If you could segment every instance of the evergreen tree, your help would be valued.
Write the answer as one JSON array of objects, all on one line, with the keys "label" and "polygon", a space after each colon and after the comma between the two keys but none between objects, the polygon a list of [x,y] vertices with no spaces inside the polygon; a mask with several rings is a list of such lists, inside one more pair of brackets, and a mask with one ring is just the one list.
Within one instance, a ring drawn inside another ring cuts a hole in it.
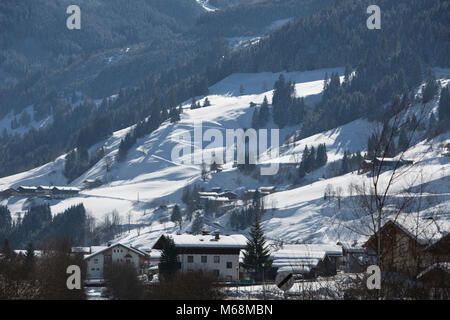
[{"label": "evergreen tree", "polygon": [[171,221],[175,223],[178,223],[181,230],[182,221],[182,218],[181,211],[178,205],[176,204],[173,209],[171,216]]},{"label": "evergreen tree", "polygon": [[179,121],[180,121],[180,114],[179,109],[175,108],[176,107],[171,107],[170,110],[169,114],[170,120],[171,123],[175,123]]},{"label": "evergreen tree", "polygon": [[434,76],[432,73],[430,73],[429,78],[423,90],[423,103],[426,103],[432,100],[435,95],[436,95],[439,89],[439,85]]},{"label": "evergreen tree", "polygon": [[306,159],[305,166],[305,171],[308,173],[313,171],[316,167],[316,152],[314,147],[313,145],[310,149]]},{"label": "evergreen tree", "polygon": [[36,261],[34,249],[32,242],[30,242],[27,247],[26,250],[26,254],[23,266],[23,270],[25,278],[29,278],[33,273],[35,269]]},{"label": "evergreen tree", "polygon": [[261,128],[260,127],[260,113],[258,109],[256,107],[253,112],[252,119],[252,128],[257,129]]},{"label": "evergreen tree", "polygon": [[203,107],[207,107],[212,105],[211,104],[207,96],[206,99],[204,101]]},{"label": "evergreen tree", "polygon": [[11,248],[9,244],[9,242],[7,238],[5,238],[3,244],[2,253],[5,259],[8,261],[14,258],[15,257],[15,253]]},{"label": "evergreen tree", "polygon": [[269,248],[268,248],[260,222],[260,218],[259,214],[256,214],[249,234],[250,238],[247,242],[247,244],[243,254],[244,254],[244,258],[243,263],[245,268],[251,272],[253,272],[255,280],[260,280],[263,272],[269,269],[271,265],[270,254]]},{"label": "evergreen tree", "polygon": [[327,154],[326,147],[325,143],[319,145],[317,151],[316,162],[317,168],[324,166],[327,162]]},{"label": "evergreen tree", "polygon": [[0,205],[0,237],[4,237],[8,235],[11,230],[11,226],[12,220],[10,211],[7,206]]},{"label": "evergreen tree", "polygon": [[203,217],[202,215],[197,213],[192,224],[191,231],[192,234],[199,234],[202,232],[203,226]]},{"label": "evergreen tree", "polygon": [[259,126],[260,128],[265,126],[269,120],[269,116],[270,116],[269,112],[268,101],[266,96],[264,96],[264,99],[262,104],[261,105],[259,113]]},{"label": "evergreen tree", "polygon": [[344,154],[342,161],[341,168],[341,173],[344,174],[348,173],[350,170],[350,166],[349,151],[345,149]]},{"label": "evergreen tree", "polygon": [[439,121],[441,121],[445,123],[446,124],[446,128],[448,128],[450,124],[450,90],[448,86],[448,85],[441,89],[441,94],[439,102],[439,107],[438,111]]},{"label": "evergreen tree", "polygon": [[160,274],[162,275],[162,279],[166,280],[172,278],[180,267],[180,265],[177,259],[178,254],[177,253],[177,249],[175,245],[174,240],[169,236],[162,236],[161,239],[162,243],[161,256],[159,266]]}]

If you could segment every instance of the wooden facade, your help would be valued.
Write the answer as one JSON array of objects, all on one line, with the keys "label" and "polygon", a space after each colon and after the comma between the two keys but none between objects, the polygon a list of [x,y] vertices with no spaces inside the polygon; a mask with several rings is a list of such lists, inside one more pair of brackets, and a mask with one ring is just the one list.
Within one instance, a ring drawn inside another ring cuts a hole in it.
[{"label": "wooden facade", "polygon": [[[406,230],[398,223],[389,220],[380,230],[381,238],[381,266],[382,271],[400,272],[414,277],[428,267],[435,263],[450,261],[450,253],[449,249],[450,241],[450,233],[432,242],[423,241],[423,239],[419,239]],[[377,235],[373,235],[363,246],[377,251],[377,246],[378,240]]]}]

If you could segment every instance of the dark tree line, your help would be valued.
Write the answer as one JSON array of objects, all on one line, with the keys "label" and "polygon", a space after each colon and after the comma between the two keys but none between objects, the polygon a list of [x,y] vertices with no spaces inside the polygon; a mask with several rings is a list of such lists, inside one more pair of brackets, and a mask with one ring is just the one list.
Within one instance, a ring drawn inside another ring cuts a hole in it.
[{"label": "dark tree line", "polygon": [[[84,266],[83,259],[83,255],[71,254],[71,244],[67,239],[61,238],[54,238],[44,243],[38,255],[32,242],[28,243],[25,253],[17,254],[10,246],[9,242],[5,239],[1,250],[2,258],[0,261],[0,299],[46,299],[48,300],[85,299],[86,297],[83,289],[79,290],[69,290],[67,286],[67,268],[72,265]],[[86,271],[84,267],[81,267],[81,281],[85,280]]]},{"label": "dark tree line", "polygon": [[40,205],[32,207],[21,217],[17,219],[14,223],[11,223],[11,214],[7,207],[3,206],[0,207],[0,220],[6,222],[0,233],[1,238],[8,238],[12,247],[17,248],[24,248],[30,241],[38,246],[44,243],[49,239],[55,237],[59,237],[68,239],[75,245],[79,245],[84,244],[87,230],[86,231],[87,221],[85,207],[81,204],[66,209],[63,213],[57,214],[53,218],[49,205]]},{"label": "dark tree line", "polygon": [[301,161],[298,170],[298,174],[299,178],[303,178],[307,174],[319,168],[324,166],[328,161],[326,148],[326,144],[320,144],[317,148],[317,152],[313,145],[309,149],[307,145],[306,145],[302,155]]}]

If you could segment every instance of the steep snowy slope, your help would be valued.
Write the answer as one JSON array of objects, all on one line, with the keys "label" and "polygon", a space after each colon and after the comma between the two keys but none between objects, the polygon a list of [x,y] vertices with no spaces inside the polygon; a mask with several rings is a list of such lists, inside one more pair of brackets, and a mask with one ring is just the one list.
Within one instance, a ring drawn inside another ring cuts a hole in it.
[{"label": "steep snowy slope", "polygon": [[[189,111],[190,102],[185,103],[181,121],[176,124],[165,123],[153,133],[139,140],[129,152],[126,162],[118,164],[115,160],[111,172],[106,172],[106,162],[116,157],[120,141],[132,127],[116,132],[107,140],[92,147],[89,152],[93,152],[101,146],[105,147],[107,155],[87,172],[73,182],[71,186],[83,187],[83,180],[99,178],[108,183],[100,188],[84,192],[78,197],[62,201],[51,201],[52,211],[56,213],[76,203],[83,202],[95,217],[101,218],[104,214],[116,209],[123,215],[131,211],[138,215],[143,214],[142,203],[148,203],[166,197],[165,201],[174,201],[179,199],[179,192],[183,186],[199,178],[200,165],[181,165],[171,162],[171,152],[177,142],[170,139],[174,131],[180,129],[193,132],[194,123],[203,122],[203,128],[234,129],[250,127],[253,109],[249,107],[250,102],[261,103],[266,95],[270,102],[273,91],[264,92],[263,87],[272,88],[280,74],[261,73],[259,74],[238,74],[232,75],[210,88],[210,107]],[[62,173],[64,166],[64,155],[53,162],[29,171],[0,179],[0,190],[21,185],[65,185],[66,181]],[[286,78],[296,82],[297,96],[315,97],[322,91],[324,72],[343,72],[342,68],[303,72],[285,73]],[[13,212],[24,212],[28,207],[8,203]],[[280,135],[281,139],[287,137],[294,129],[283,129]],[[240,84],[244,85],[245,95],[239,95]],[[201,104],[206,97],[199,97]],[[138,196],[140,201],[138,206]]]}]

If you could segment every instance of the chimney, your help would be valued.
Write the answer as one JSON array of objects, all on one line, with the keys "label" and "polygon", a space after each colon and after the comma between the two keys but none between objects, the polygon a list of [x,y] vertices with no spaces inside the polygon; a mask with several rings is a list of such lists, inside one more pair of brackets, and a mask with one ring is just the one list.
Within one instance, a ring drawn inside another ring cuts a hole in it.
[{"label": "chimney", "polygon": [[107,247],[110,247],[111,245],[111,243],[109,241],[107,244]]},{"label": "chimney", "polygon": [[215,232],[215,240],[219,240],[220,238],[220,233],[219,232]]}]

